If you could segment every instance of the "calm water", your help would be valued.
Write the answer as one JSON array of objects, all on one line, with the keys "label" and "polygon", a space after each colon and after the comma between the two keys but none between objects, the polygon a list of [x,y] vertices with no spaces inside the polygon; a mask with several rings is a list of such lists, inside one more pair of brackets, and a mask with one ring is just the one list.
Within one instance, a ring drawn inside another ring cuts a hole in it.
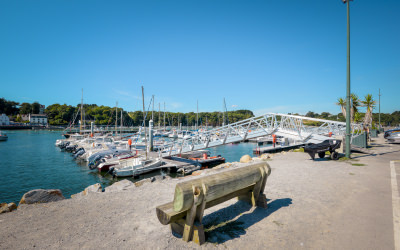
[{"label": "calm water", "polygon": [[[97,183],[101,183],[104,188],[113,183],[112,177],[108,175],[104,177],[98,173],[90,170],[86,165],[80,165],[73,159],[69,153],[63,152],[57,147],[54,146],[56,140],[61,138],[61,131],[43,131],[25,130],[23,131],[7,131],[9,139],[4,142],[0,142],[0,202],[19,202],[23,194],[33,189],[60,189],[65,197],[68,198],[73,194],[80,192],[88,186]],[[222,146],[210,149],[212,155],[221,155],[226,158],[226,162],[238,161],[242,155],[247,154],[252,155],[252,149],[257,145],[252,143],[242,143]],[[143,177],[160,174],[158,172]]]}]

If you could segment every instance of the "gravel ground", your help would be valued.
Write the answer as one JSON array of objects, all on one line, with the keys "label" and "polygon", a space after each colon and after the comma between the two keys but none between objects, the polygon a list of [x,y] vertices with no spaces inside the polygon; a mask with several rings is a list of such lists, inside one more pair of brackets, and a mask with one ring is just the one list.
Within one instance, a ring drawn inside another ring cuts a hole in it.
[{"label": "gravel ground", "polygon": [[387,145],[380,137],[375,142],[370,155],[355,155],[353,161],[333,161],[326,159],[310,160],[308,154],[295,152],[275,154],[272,160],[268,161],[272,169],[265,190],[268,200],[268,209],[254,208],[243,202],[238,202],[234,199],[206,210],[203,222],[206,229],[207,242],[200,247],[191,242],[187,243],[172,235],[169,226],[164,226],[159,223],[155,211],[156,206],[172,201],[177,179],[168,179],[151,183],[146,183],[139,187],[132,187],[119,192],[107,193],[94,193],[86,196],[45,204],[23,205],[15,212],[0,214],[0,249],[164,249],[215,248],[243,249],[249,247],[256,249],[394,249],[389,160],[400,160],[400,145]]}]

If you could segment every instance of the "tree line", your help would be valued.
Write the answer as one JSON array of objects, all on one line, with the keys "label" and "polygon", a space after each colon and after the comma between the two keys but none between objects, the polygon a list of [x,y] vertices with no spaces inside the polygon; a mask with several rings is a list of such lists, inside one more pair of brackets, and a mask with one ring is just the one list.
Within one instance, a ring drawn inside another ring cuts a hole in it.
[{"label": "tree line", "polygon": [[[101,105],[91,104],[83,104],[85,122],[89,123],[93,121],[96,125],[104,125],[115,126],[116,120],[119,127],[122,113],[122,120],[124,126],[140,126],[143,122],[143,111],[126,111],[121,108],[110,107]],[[251,110],[235,110],[237,111],[219,112],[200,112],[198,115],[198,126],[220,126],[224,124],[232,123],[255,116]],[[75,106],[63,104],[52,104],[45,109],[48,119],[50,125],[67,125],[73,123],[77,124],[80,119],[80,104]],[[359,122],[367,120],[374,126],[378,121],[378,114],[372,112],[376,104],[371,95],[363,100],[361,100],[353,93],[351,117],[352,121]],[[40,105],[38,102],[30,103],[20,103],[0,98],[0,112],[12,117],[18,121],[18,115],[31,113],[35,114],[39,113]],[[166,126],[195,126],[197,119],[197,114],[193,112],[186,113],[176,112],[165,112],[165,122]],[[345,121],[345,111],[338,114],[332,114],[328,112],[317,113],[310,111],[305,115],[308,117],[340,121]],[[388,113],[381,113],[381,124],[384,126],[395,126],[400,124],[400,111],[396,111],[390,114]],[[146,118],[146,123],[153,117],[154,126],[164,126],[164,112],[154,112],[148,111]],[[339,98],[337,103],[344,111],[345,102],[343,98]],[[366,108],[365,112],[361,112],[361,108]]]},{"label": "tree line", "polygon": [[[182,123],[182,126],[195,126],[196,122],[200,126],[219,126],[223,124],[232,123],[255,116],[251,110],[237,110],[225,112],[225,115],[220,112],[202,112],[198,114],[191,112],[187,113],[175,112],[165,112],[165,126],[178,126]],[[119,127],[121,123],[121,112],[122,114],[122,122],[123,126],[138,126],[142,125],[144,118],[142,111],[137,111],[129,112],[119,108],[93,104],[83,104],[83,115],[85,123],[93,122],[97,125],[102,125],[115,126],[116,122]],[[80,112],[80,103],[75,106],[63,104],[53,104],[45,108],[44,112],[47,116],[50,125],[62,125],[77,124],[81,117]],[[40,106],[39,102],[29,103],[20,103],[6,100],[3,98],[0,99],[0,112],[12,117],[18,122],[19,115],[26,114],[39,114]],[[146,111],[146,125],[152,117],[155,126],[164,126],[164,112],[158,112]]]}]

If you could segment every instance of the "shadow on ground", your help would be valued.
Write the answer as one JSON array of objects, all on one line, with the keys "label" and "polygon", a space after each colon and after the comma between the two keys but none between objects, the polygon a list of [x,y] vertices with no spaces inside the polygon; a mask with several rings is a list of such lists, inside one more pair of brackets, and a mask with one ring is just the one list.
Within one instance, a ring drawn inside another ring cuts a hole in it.
[{"label": "shadow on ground", "polygon": [[242,201],[238,201],[237,203],[208,215],[203,218],[203,222],[206,238],[207,241],[213,243],[223,243],[229,240],[240,237],[242,235],[246,234],[246,229],[267,217],[271,214],[283,207],[287,207],[293,203],[291,198],[275,199],[271,202],[268,202],[268,208],[265,209],[257,207],[253,210],[251,205]]}]

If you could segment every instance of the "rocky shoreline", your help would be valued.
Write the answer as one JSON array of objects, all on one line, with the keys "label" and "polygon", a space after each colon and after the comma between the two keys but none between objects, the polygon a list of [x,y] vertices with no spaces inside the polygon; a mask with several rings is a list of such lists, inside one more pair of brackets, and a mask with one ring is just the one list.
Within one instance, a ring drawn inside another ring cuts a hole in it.
[{"label": "rocky shoreline", "polygon": [[[53,202],[64,200],[67,198],[63,196],[61,189],[34,189],[24,194],[21,199],[18,206],[14,202],[8,203],[0,203],[0,214],[3,213],[11,212],[15,210],[22,205],[24,205]],[[125,190],[131,187],[137,187],[141,186],[146,183],[150,183],[167,179],[171,179],[171,177],[163,175],[153,177],[140,180],[136,182],[132,182],[126,179],[117,182],[107,187],[103,188],[100,183],[97,183],[89,186],[82,191],[76,194],[71,195],[71,199],[75,198],[89,195],[95,193],[102,193],[117,192]],[[204,175],[204,174],[212,172],[218,169],[225,168],[229,168],[233,163],[224,163],[212,169],[208,169],[200,170],[194,172],[190,175],[185,176],[185,178],[192,176]],[[266,160],[272,157],[268,154],[264,154],[259,157],[252,158],[248,155],[244,155],[239,162],[244,163],[255,161]]]}]

